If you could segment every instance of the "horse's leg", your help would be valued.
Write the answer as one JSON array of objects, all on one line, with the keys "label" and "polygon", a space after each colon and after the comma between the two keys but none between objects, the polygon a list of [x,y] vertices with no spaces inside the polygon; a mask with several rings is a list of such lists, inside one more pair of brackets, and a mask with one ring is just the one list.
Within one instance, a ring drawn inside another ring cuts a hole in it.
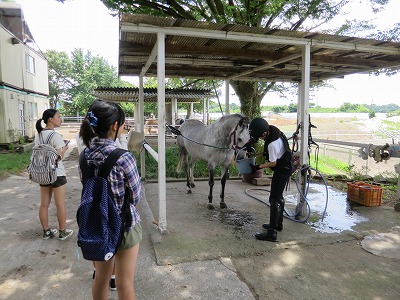
[{"label": "horse's leg", "polygon": [[184,155],[184,168],[186,176],[187,182],[187,193],[190,194],[192,193],[190,181],[190,170],[188,160],[188,155],[187,151]]},{"label": "horse's leg", "polygon": [[225,169],[224,173],[221,178],[221,187],[220,200],[221,198],[220,204],[220,208],[223,209],[227,208],[227,206],[224,200],[224,196],[225,186],[228,175],[228,169]]},{"label": "horse's leg", "polygon": [[196,161],[191,158],[190,165],[190,184],[193,189],[195,187],[194,178],[194,166]]},{"label": "horse's leg", "polygon": [[212,195],[214,183],[214,170],[210,168],[209,169],[209,193],[208,197],[209,201],[207,207],[209,210],[214,209],[214,207],[212,203]]}]

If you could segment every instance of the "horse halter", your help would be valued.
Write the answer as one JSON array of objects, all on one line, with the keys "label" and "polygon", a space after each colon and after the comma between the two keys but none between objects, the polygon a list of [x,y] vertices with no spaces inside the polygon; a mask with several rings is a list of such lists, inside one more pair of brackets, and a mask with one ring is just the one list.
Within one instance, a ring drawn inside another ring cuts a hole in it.
[{"label": "horse halter", "polygon": [[240,125],[240,128],[244,123],[246,118],[241,118],[237,124],[236,125],[234,129],[230,134],[231,146],[230,148],[234,150],[241,149],[241,147],[237,146],[237,142],[238,142],[236,133]]}]

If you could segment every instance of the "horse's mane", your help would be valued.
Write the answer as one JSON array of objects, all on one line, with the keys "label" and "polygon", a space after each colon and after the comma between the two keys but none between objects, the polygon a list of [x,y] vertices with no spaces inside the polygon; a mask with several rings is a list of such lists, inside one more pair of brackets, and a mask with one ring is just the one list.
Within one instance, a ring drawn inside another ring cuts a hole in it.
[{"label": "horse's mane", "polygon": [[225,115],[219,118],[209,126],[221,126],[221,124],[225,124],[230,121],[233,120],[238,119],[238,121],[242,118],[244,118],[244,116],[240,114],[236,113],[237,114],[233,114]]},{"label": "horse's mane", "polygon": [[247,120],[247,125],[248,123],[248,119],[244,116],[240,114],[236,113],[236,114],[225,115],[219,118],[214,122],[210,125],[210,131],[213,131],[215,135],[220,137],[220,141],[222,141],[226,144],[230,144],[230,135],[235,126],[237,125],[240,120],[244,118]]}]

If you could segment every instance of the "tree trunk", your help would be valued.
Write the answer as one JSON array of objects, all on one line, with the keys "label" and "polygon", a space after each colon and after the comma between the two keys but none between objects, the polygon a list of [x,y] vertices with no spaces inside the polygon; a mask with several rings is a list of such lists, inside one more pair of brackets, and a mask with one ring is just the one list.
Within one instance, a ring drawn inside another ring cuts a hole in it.
[{"label": "tree trunk", "polygon": [[187,111],[186,115],[186,119],[190,119],[192,118],[192,114],[191,110],[190,103],[188,103],[186,109],[186,113]]},{"label": "tree trunk", "polygon": [[241,113],[251,119],[261,116],[261,112],[260,105],[262,98],[261,94],[258,90],[258,82],[240,81],[231,81],[231,84],[234,90],[240,101],[241,107]]}]

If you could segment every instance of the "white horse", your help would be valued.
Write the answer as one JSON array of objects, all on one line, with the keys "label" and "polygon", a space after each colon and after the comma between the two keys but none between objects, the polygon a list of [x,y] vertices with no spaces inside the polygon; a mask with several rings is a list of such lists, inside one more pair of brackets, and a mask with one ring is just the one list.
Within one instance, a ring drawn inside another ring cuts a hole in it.
[{"label": "white horse", "polygon": [[[221,200],[220,204],[220,208],[227,208],[224,199],[224,195],[225,185],[228,173],[228,169],[231,163],[235,150],[244,146],[250,138],[249,129],[249,119],[239,114],[225,115],[210,125],[206,125],[199,121],[191,119],[183,122],[179,129],[180,133],[177,138],[177,143],[180,150],[177,171],[180,171],[183,162],[187,181],[187,192],[192,193],[191,188],[195,186],[193,172],[195,162],[199,160],[208,162],[209,178],[209,183],[208,208],[213,210],[212,198],[212,194],[214,183],[214,171],[217,165],[221,166],[221,184],[222,186],[220,196]],[[189,163],[188,153],[191,158]]]}]

